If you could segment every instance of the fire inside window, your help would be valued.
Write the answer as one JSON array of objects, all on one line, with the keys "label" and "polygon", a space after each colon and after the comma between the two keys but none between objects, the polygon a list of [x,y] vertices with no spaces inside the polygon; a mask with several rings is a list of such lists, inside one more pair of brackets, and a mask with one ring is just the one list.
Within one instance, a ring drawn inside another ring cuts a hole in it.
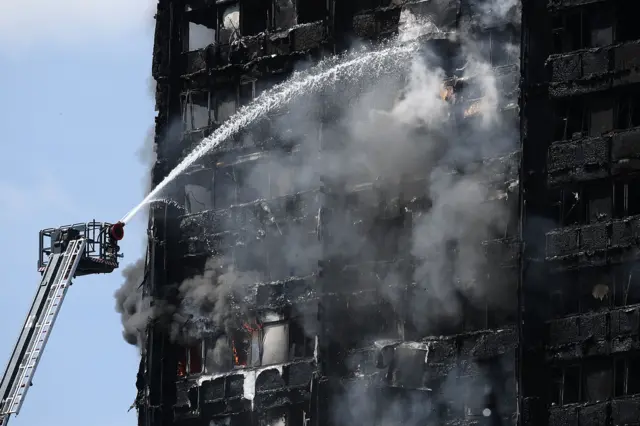
[{"label": "fire inside window", "polygon": [[178,377],[185,377],[189,375],[199,374],[203,372],[203,342],[199,342],[199,343],[179,351],[178,356],[179,356],[178,361],[177,373]]},{"label": "fire inside window", "polygon": [[[261,324],[253,323],[255,324],[245,323],[242,329],[233,334],[231,343],[233,355],[233,365],[237,367],[245,367],[250,364],[253,346],[256,346],[252,343],[259,341],[262,328]],[[257,354],[258,348],[255,348]]]}]

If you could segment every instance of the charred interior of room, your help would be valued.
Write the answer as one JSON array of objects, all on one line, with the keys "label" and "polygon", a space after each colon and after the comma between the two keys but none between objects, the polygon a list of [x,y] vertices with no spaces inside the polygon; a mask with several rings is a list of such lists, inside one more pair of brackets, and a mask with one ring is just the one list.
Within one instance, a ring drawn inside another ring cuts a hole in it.
[{"label": "charred interior of room", "polygon": [[156,185],[199,143],[235,121],[243,125],[175,181],[165,202],[150,207],[149,244],[142,289],[154,315],[139,340],[142,356],[137,382],[139,425],[312,426],[462,424],[509,425],[638,424],[640,416],[640,270],[635,268],[640,227],[640,188],[634,175],[640,152],[634,145],[640,124],[640,88],[637,84],[640,29],[632,20],[631,1],[548,0],[158,0],[152,77],[156,80]]}]

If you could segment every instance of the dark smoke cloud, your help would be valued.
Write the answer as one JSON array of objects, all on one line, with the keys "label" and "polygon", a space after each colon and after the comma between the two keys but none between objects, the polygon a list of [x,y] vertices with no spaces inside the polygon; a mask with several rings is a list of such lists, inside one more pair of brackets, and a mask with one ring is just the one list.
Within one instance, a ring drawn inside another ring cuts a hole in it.
[{"label": "dark smoke cloud", "polygon": [[127,266],[121,271],[125,281],[122,286],[115,292],[114,296],[116,300],[116,310],[121,316],[121,320],[123,327],[123,337],[130,345],[139,345],[141,333],[143,333],[150,317],[149,311],[144,309],[142,284],[145,277],[145,259],[141,258],[132,264]]}]

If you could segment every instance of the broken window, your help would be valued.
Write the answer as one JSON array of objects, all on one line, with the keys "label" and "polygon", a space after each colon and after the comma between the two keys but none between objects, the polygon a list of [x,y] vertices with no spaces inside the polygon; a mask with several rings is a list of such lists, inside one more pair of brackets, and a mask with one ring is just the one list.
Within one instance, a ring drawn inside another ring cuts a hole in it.
[{"label": "broken window", "polygon": [[236,192],[237,194],[237,181],[234,169],[231,165],[226,167],[220,167],[216,168],[214,178],[214,205],[215,209],[224,209],[229,207],[237,202]]},{"label": "broken window", "polygon": [[613,44],[614,40],[614,21],[613,8],[609,7],[604,8],[600,8],[587,16],[589,20],[588,25],[590,30],[589,39],[589,45],[584,47],[604,47]]},{"label": "broken window", "polygon": [[212,192],[213,184],[213,172],[210,170],[203,170],[189,175],[188,178],[189,183],[185,185],[185,208],[188,213],[197,213],[208,210],[213,209],[214,203]]},{"label": "broken window", "polygon": [[211,122],[211,109],[209,92],[188,92],[182,96],[183,106],[183,116],[184,130],[189,131],[203,128],[209,126]]},{"label": "broken window", "polygon": [[636,180],[632,180],[627,182],[623,181],[618,181],[614,183],[614,208],[615,217],[621,218],[640,214],[640,183]]},{"label": "broken window", "polygon": [[282,30],[291,28],[297,24],[297,12],[294,0],[272,0],[273,29],[278,30]]},{"label": "broken window", "polygon": [[229,344],[229,340],[226,335],[220,335],[216,337],[211,336],[204,341],[204,371],[209,374],[215,374],[229,371],[231,368],[232,359],[231,355],[232,351]]},{"label": "broken window", "polygon": [[412,388],[420,388],[423,384],[423,378],[425,370],[425,359],[427,355],[427,351],[423,350],[419,350],[411,347],[398,346],[395,350],[391,371],[391,379],[393,385]]},{"label": "broken window", "polygon": [[264,315],[261,320],[243,324],[242,328],[233,333],[231,341],[233,361],[234,367],[253,367],[266,365],[279,364],[287,362],[289,358],[289,322],[285,320],[283,315],[271,312]]},{"label": "broken window", "polygon": [[225,45],[229,44],[240,37],[240,11],[238,3],[225,6],[219,7],[218,41],[221,45]]},{"label": "broken window", "polygon": [[584,224],[586,217],[586,210],[583,198],[583,193],[582,188],[578,187],[574,189],[563,189],[562,192],[561,215],[561,226],[567,226],[579,224]]},{"label": "broken window", "polygon": [[640,126],[640,106],[639,95],[635,93],[622,95],[617,105],[616,124],[615,128],[621,130],[627,129]]},{"label": "broken window", "polygon": [[245,11],[251,11],[248,13],[244,13],[240,16],[242,17],[241,26],[243,35],[255,35],[263,32],[267,30],[272,15],[271,4],[271,0],[243,0],[242,5],[242,9]]},{"label": "broken window", "polygon": [[636,355],[628,357],[627,362],[626,387],[626,394],[631,395],[640,394],[640,356]]},{"label": "broken window", "polygon": [[236,268],[240,271],[251,272],[267,275],[269,270],[267,257],[268,247],[264,238],[264,229],[259,226],[244,229],[246,238],[250,243],[237,246],[234,251],[234,260]]},{"label": "broken window", "polygon": [[580,288],[580,312],[584,313],[596,311],[608,308],[611,302],[611,274],[608,268],[590,268],[579,272]]},{"label": "broken window", "polygon": [[558,318],[578,313],[580,312],[580,291],[579,274],[575,271],[567,271],[562,273],[549,276],[551,288],[550,297],[551,301],[550,306],[552,318]]},{"label": "broken window", "polygon": [[303,318],[291,319],[289,325],[289,345],[290,351],[289,358],[293,360],[298,359],[310,358],[314,356],[315,348],[315,339],[313,336],[307,335],[302,325]]},{"label": "broken window", "polygon": [[615,289],[614,302],[615,306],[625,306],[640,303],[640,268],[633,264],[629,265],[620,265],[615,270],[614,281]]},{"label": "broken window", "polygon": [[203,352],[204,348],[202,340],[188,347],[181,348],[178,352],[177,375],[179,377],[185,377],[191,375],[199,374],[203,372]]},{"label": "broken window", "polygon": [[256,79],[251,79],[253,80],[241,81],[239,89],[239,106],[243,106],[248,104],[253,101],[256,96]]},{"label": "broken window", "polygon": [[187,184],[185,187],[185,205],[188,213],[197,213],[211,209],[213,206],[213,202],[211,192],[208,188],[202,186]]},{"label": "broken window", "polygon": [[251,366],[251,358],[252,340],[253,329],[248,326],[247,328],[242,328],[232,333],[231,339],[231,343],[233,362],[233,367],[240,368]]},{"label": "broken window", "polygon": [[258,426],[305,426],[308,424],[309,420],[306,413],[301,405],[291,405],[286,407],[274,409],[262,413],[258,419]]},{"label": "broken window", "polygon": [[613,386],[613,377],[611,359],[594,359],[586,361],[583,370],[583,400],[590,402],[602,401],[611,398]]},{"label": "broken window", "polygon": [[353,9],[354,13],[357,13],[378,8],[384,0],[351,0],[353,3]]},{"label": "broken window", "polygon": [[584,192],[587,209],[588,222],[593,223],[609,220],[612,216],[612,184],[608,182],[601,182],[588,186]]},{"label": "broken window", "polygon": [[613,103],[611,98],[605,98],[601,99],[594,99],[589,102],[589,111],[590,115],[589,120],[589,136],[600,136],[600,135],[611,131],[614,127],[614,112]]},{"label": "broken window", "polygon": [[185,42],[184,51],[192,51],[204,48],[211,44],[215,43],[216,39],[216,30],[203,25],[197,24],[189,21],[186,35],[184,38]]},{"label": "broken window", "polygon": [[289,425],[287,417],[287,412],[282,409],[277,409],[267,413],[260,417],[258,422],[258,426],[285,426]]},{"label": "broken window", "polygon": [[261,164],[256,161],[246,161],[241,163],[237,163],[233,166],[237,184],[237,203],[247,203],[255,201],[259,199],[269,197],[269,192],[268,179],[259,172],[263,169],[260,169]]},{"label": "broken window", "polygon": [[607,358],[593,358],[585,360],[578,364],[554,368],[551,372],[552,391],[550,395],[551,403],[561,405],[582,402],[594,402],[607,400],[613,397],[618,397],[640,393],[640,358],[636,355],[625,355],[613,359]]},{"label": "broken window", "polygon": [[554,141],[565,140],[572,139],[576,137],[581,137],[587,131],[589,122],[587,112],[586,103],[583,98],[578,100],[573,100],[558,104],[556,115],[556,121],[554,133]]},{"label": "broken window", "polygon": [[262,330],[262,352],[260,365],[282,364],[288,361],[289,335],[289,324],[283,321],[265,324]]},{"label": "broken window", "polygon": [[463,315],[463,329],[465,332],[486,329],[488,324],[488,308],[486,303],[478,302],[474,303],[469,301],[465,301]]},{"label": "broken window", "polygon": [[585,8],[580,8],[555,16],[552,23],[553,49],[553,53],[564,53],[584,48],[590,46],[591,40],[591,34],[588,15],[585,17],[588,12]]},{"label": "broken window", "polygon": [[486,40],[487,61],[494,67],[508,65],[517,63],[519,59],[518,53],[519,49],[519,42],[515,40],[515,35],[511,26],[504,29],[493,29],[488,32]]},{"label": "broken window", "polygon": [[325,0],[297,0],[296,6],[298,23],[302,24],[305,23],[315,22],[321,20],[325,18],[326,10],[326,4]]},{"label": "broken window", "polygon": [[615,376],[614,387],[614,396],[617,397],[628,395],[635,395],[640,393],[640,356],[636,355],[628,355],[626,356],[617,358],[614,362],[614,372]]},{"label": "broken window", "polygon": [[636,12],[637,4],[636,0],[623,0],[616,4],[617,9],[616,30],[616,42],[622,42],[640,39],[640,26],[638,25]]},{"label": "broken window", "polygon": [[291,158],[282,157],[279,161],[280,167],[274,164],[269,169],[269,173],[270,197],[275,198],[285,196],[294,193],[294,186],[296,179],[295,166]]},{"label": "broken window", "polygon": [[224,91],[222,92],[216,93],[216,121],[219,125],[235,114],[237,106],[237,93],[234,91]]},{"label": "broken window", "polygon": [[581,400],[581,373],[582,369],[580,365],[573,365],[569,366],[552,368],[551,375],[552,390],[551,395],[553,405],[554,404],[562,405],[576,403]]}]

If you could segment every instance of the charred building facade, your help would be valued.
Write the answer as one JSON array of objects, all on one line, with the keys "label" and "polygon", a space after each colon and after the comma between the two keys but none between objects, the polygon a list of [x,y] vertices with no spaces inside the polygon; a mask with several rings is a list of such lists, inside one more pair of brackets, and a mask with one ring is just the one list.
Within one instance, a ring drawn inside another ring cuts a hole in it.
[{"label": "charred building facade", "polygon": [[143,288],[149,321],[139,339],[141,350],[137,405],[140,425],[312,426],[366,424],[514,424],[529,425],[640,424],[639,326],[640,274],[635,273],[640,206],[634,177],[640,106],[635,82],[640,51],[629,1],[406,0],[158,0],[153,67],[157,104],[155,185],[203,140],[219,141],[172,184],[165,203],[151,206]]}]

